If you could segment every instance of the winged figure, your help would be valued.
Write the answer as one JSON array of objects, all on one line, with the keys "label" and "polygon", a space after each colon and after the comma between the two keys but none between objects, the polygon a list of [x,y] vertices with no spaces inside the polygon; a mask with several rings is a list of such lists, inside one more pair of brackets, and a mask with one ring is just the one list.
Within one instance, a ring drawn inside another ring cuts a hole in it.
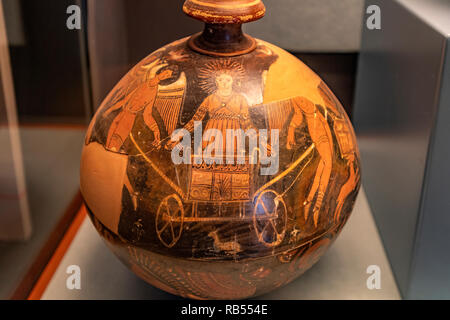
[{"label": "winged figure", "polygon": [[[160,83],[173,77],[173,72],[167,64],[157,59],[148,64],[136,67],[132,72],[135,77],[130,77],[138,80],[131,81],[126,88],[121,89],[122,94],[116,94],[122,98],[113,98],[111,105],[103,114],[104,118],[117,110],[122,109],[115,117],[110,127],[108,132],[105,146],[108,150],[116,152],[124,152],[123,146],[133,127],[138,114],[142,114],[145,123],[152,132],[154,138],[153,145],[158,147],[161,137],[161,132],[157,122],[153,115],[154,108],[158,111],[166,127],[166,131],[170,134],[175,128],[183,102],[186,84],[186,78],[183,72],[176,82],[165,86]],[[142,72],[145,72],[145,76],[142,76]]]}]

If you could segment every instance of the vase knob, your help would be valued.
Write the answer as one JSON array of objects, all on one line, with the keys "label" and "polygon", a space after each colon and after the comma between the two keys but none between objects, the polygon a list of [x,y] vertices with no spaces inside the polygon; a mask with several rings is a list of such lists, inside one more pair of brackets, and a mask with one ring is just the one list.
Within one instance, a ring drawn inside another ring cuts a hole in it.
[{"label": "vase knob", "polygon": [[240,24],[258,20],[264,16],[266,10],[262,0],[186,0],[183,7],[183,11],[188,15],[194,18],[210,24]]}]

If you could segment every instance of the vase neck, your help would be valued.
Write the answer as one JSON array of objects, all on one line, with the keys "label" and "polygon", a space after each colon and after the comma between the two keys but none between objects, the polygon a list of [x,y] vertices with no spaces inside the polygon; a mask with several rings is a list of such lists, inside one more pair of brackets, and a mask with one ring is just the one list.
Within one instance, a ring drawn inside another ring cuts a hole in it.
[{"label": "vase neck", "polygon": [[206,23],[202,35],[203,40],[216,45],[239,45],[243,40],[244,36],[242,28],[242,24],[214,24]]},{"label": "vase neck", "polygon": [[235,56],[245,54],[253,51],[256,47],[256,43],[254,39],[243,33],[242,24],[221,24],[205,23],[205,27],[203,32],[195,35],[191,38],[189,44],[192,49],[203,54],[215,56]]}]

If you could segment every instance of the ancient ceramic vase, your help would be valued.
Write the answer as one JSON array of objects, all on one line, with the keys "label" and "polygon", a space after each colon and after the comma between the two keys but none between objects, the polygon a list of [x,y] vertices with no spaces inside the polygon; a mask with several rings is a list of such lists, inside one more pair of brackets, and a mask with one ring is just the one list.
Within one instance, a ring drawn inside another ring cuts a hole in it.
[{"label": "ancient ceramic vase", "polygon": [[206,23],[204,32],[172,43],[151,54],[135,66],[116,86],[104,101],[90,124],[86,137],[81,166],[81,190],[92,221],[112,251],[134,272],[152,285],[180,296],[201,299],[238,299],[259,295],[289,283],[312,266],[335,240],[349,216],[360,186],[359,157],[354,132],[341,104],[319,77],[300,61],[280,48],[242,33],[241,24],[263,17],[265,9],[261,1],[247,0],[187,0],[184,5],[185,13]]}]

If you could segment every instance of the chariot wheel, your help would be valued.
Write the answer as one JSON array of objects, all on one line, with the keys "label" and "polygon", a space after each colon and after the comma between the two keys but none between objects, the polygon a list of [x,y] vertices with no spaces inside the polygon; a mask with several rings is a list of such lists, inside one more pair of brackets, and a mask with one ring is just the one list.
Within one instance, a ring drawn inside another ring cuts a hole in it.
[{"label": "chariot wheel", "polygon": [[255,231],[259,241],[267,247],[275,247],[282,243],[285,236],[287,224],[287,208],[285,203],[281,196],[276,192],[272,190],[264,190],[256,199],[253,212],[253,222]]},{"label": "chariot wheel", "polygon": [[155,221],[156,232],[158,237],[162,244],[169,248],[173,247],[177,243],[181,236],[183,227],[184,219],[184,211],[183,204],[180,198],[177,194],[173,194],[168,196],[162,200],[158,208],[156,216]]}]

